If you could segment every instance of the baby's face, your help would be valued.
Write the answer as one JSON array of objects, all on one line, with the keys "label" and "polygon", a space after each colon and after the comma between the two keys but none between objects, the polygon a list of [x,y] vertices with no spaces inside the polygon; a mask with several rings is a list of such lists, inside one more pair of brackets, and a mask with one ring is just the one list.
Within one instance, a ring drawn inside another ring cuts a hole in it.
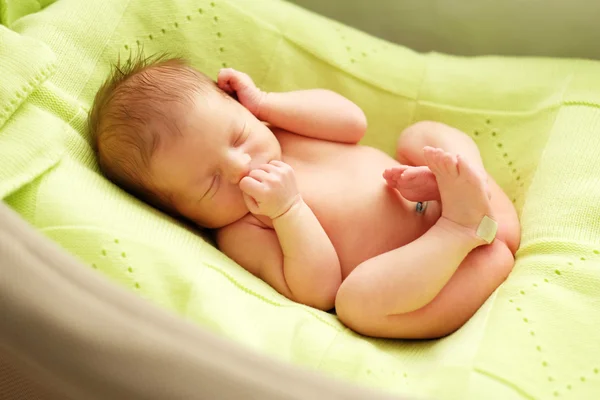
[{"label": "baby's face", "polygon": [[256,167],[272,160],[280,160],[281,151],[278,141],[269,129],[237,101],[217,93],[211,93],[203,96],[198,96],[194,107],[186,112],[181,113],[182,117],[178,124],[181,134],[165,140],[153,155],[151,162],[151,174],[158,188],[172,194],[173,205],[179,213],[202,226],[209,228],[217,228],[225,226],[238,220],[248,213],[239,184],[240,180]]}]

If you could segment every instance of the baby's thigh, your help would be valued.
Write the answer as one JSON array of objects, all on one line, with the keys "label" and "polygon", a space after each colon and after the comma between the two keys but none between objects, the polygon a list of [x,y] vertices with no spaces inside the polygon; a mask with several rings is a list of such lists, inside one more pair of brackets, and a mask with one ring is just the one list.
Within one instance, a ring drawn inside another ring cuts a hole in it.
[{"label": "baby's thigh", "polygon": [[520,242],[520,224],[518,218],[518,216],[513,204],[509,198],[491,176],[488,173],[491,196],[491,203],[495,218],[498,223],[498,229],[496,237],[504,242],[510,250],[513,255],[515,254],[518,249]]}]

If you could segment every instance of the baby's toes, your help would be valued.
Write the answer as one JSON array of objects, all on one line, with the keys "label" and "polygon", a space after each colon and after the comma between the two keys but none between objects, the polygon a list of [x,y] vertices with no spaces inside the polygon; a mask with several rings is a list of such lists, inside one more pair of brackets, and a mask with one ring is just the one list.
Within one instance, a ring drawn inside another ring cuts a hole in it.
[{"label": "baby's toes", "polygon": [[387,171],[384,171],[383,176],[383,177],[385,180],[387,185],[393,188],[397,188],[398,186],[399,180],[394,178],[391,172]]},{"label": "baby's toes", "polygon": [[384,172],[384,178],[392,180],[400,180],[402,173],[407,170],[410,166],[401,165],[396,167],[386,169]]},{"label": "baby's toes", "polygon": [[452,154],[447,152],[443,152],[440,156],[440,162],[444,171],[451,177],[458,177],[457,161],[456,156]]},{"label": "baby's toes", "polygon": [[437,176],[441,175],[445,175],[448,173],[445,166],[444,159],[444,151],[439,148],[432,148],[431,153],[431,163],[428,165],[431,171]]},{"label": "baby's toes", "polygon": [[436,173],[440,170],[438,168],[437,153],[437,149],[429,146],[425,146],[423,150],[425,159],[427,163],[427,164],[432,172]]},{"label": "baby's toes", "polygon": [[385,180],[387,185],[391,187],[396,188],[397,186],[397,181],[388,176],[385,175],[385,173],[383,177]]}]

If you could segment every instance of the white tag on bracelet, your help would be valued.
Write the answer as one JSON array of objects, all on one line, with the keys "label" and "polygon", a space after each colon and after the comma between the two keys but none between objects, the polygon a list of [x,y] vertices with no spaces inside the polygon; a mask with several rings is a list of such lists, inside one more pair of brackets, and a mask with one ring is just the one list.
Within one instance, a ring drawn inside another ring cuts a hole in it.
[{"label": "white tag on bracelet", "polygon": [[492,219],[486,215],[482,219],[477,229],[476,235],[487,243],[489,244],[492,243],[496,236],[498,226],[497,222]]}]

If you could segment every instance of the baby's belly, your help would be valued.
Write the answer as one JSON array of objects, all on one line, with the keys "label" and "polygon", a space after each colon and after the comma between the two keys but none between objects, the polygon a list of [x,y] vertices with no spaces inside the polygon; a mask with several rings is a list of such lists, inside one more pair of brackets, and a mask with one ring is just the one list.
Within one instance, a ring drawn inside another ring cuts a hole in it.
[{"label": "baby's belly", "polygon": [[[419,237],[431,226],[430,219],[426,219],[424,215],[418,214],[414,208],[406,208],[402,206],[401,202],[389,195],[379,195],[374,190],[370,199],[359,196],[343,201],[331,201],[328,205],[323,205],[316,202],[309,202],[331,240],[339,257],[343,278],[352,272],[358,265],[364,261],[407,244]],[[363,203],[362,207],[357,205]]]},{"label": "baby's belly", "polygon": [[341,264],[342,272],[344,278],[361,262],[404,245],[416,239],[431,227],[439,217],[439,206],[431,201],[424,213],[416,212],[416,203],[407,201],[395,190],[388,187],[382,177],[383,170],[398,164],[395,160],[378,150],[366,147],[335,145],[319,148],[320,154],[309,162],[295,157],[284,157],[284,161],[288,162],[295,170],[300,192],[319,220],[336,249]]}]

